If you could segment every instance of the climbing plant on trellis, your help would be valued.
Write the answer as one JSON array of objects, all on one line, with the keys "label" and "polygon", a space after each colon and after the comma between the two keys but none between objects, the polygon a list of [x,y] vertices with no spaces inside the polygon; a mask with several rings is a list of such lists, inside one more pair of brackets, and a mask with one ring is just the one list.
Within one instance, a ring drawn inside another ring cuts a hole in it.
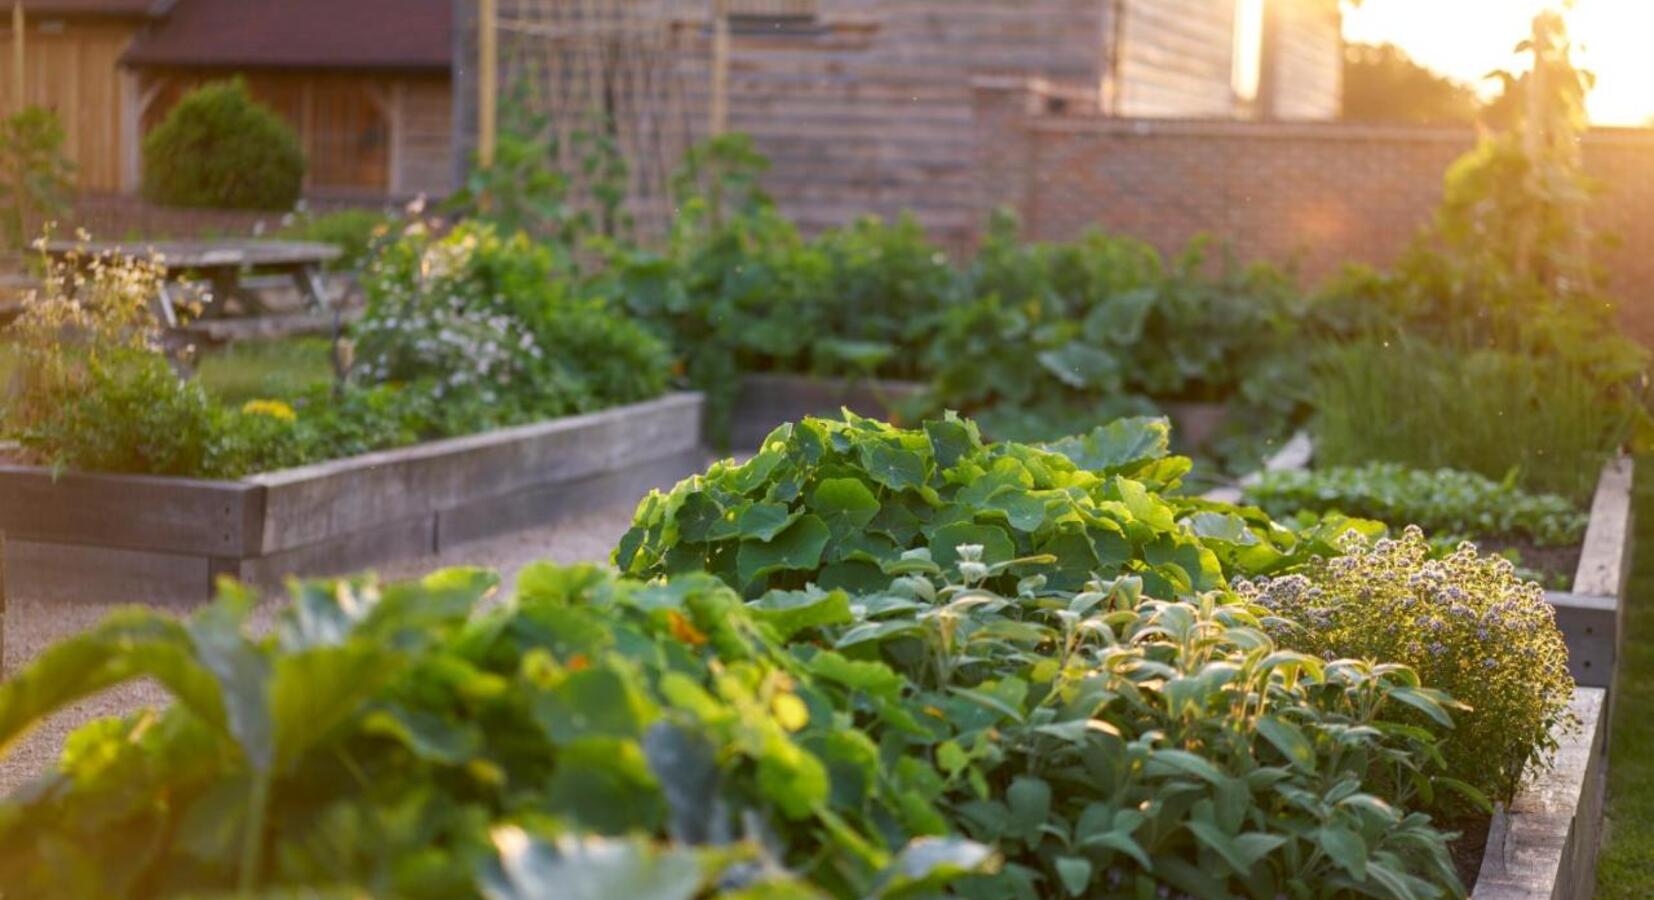
[{"label": "climbing plant on trellis", "polygon": [[571,201],[591,207],[605,229],[649,241],[664,235],[672,218],[671,177],[693,139],[692,125],[705,115],[685,99],[705,93],[695,83],[706,76],[696,57],[706,19],[706,0],[501,0],[497,24],[501,98],[525,108],[526,118],[549,128],[555,167],[569,180]]}]

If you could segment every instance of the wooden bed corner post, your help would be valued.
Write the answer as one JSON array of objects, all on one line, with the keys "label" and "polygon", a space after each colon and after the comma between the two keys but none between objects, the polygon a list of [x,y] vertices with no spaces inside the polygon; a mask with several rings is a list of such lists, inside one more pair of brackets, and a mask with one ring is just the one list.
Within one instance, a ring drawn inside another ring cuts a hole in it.
[{"label": "wooden bed corner post", "polygon": [[19,113],[27,106],[27,98],[25,80],[26,69],[25,58],[25,14],[21,0],[14,0],[11,13],[11,26],[13,43],[12,50],[12,72],[15,108],[10,112]]},{"label": "wooden bed corner post", "polygon": [[6,575],[6,540],[4,531],[0,531],[0,681],[4,680],[6,671],[5,662],[5,635],[8,611],[7,606]]},{"label": "wooden bed corner post", "polygon": [[495,154],[497,125],[498,33],[498,0],[480,0],[478,22],[478,165],[485,169],[492,166]]}]

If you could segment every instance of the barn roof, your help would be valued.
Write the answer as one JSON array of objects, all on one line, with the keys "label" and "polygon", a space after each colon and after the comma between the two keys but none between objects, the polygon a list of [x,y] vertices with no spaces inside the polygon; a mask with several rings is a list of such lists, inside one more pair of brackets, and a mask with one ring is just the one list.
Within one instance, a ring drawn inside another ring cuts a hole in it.
[{"label": "barn roof", "polygon": [[137,38],[122,60],[129,65],[163,67],[210,67],[307,69],[448,70],[451,58],[451,0],[173,0],[163,19]]}]

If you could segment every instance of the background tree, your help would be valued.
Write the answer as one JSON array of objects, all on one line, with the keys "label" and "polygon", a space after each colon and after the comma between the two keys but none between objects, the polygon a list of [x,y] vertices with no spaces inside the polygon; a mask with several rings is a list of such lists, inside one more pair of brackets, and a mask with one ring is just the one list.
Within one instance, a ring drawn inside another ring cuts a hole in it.
[{"label": "background tree", "polygon": [[1356,43],[1345,47],[1343,117],[1346,121],[1418,124],[1471,124],[1477,119],[1480,101],[1470,86],[1444,76],[1416,62],[1400,47],[1387,43],[1377,45]]}]

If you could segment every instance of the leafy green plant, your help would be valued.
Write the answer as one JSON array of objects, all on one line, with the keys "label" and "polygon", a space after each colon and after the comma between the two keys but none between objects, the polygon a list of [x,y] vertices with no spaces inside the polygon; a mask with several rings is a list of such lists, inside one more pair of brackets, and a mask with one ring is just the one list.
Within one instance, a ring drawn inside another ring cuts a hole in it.
[{"label": "leafy green plant", "polygon": [[1318,458],[1335,467],[1385,460],[1423,469],[1457,468],[1500,480],[1515,470],[1518,483],[1530,489],[1555,493],[1578,500],[1588,496],[1602,464],[1633,433],[1640,411],[1626,407],[1617,393],[1590,375],[1555,359],[1535,358],[1497,350],[1458,350],[1415,341],[1357,344],[1334,351],[1316,373],[1312,388],[1316,413],[1312,423]]},{"label": "leafy green plant", "polygon": [[1420,710],[1414,724],[1442,734],[1448,774],[1499,801],[1511,798],[1534,767],[1546,765],[1555,749],[1555,729],[1566,722],[1574,685],[1568,670],[1568,655],[1551,606],[1539,584],[1518,580],[1508,559],[1480,556],[1470,543],[1442,559],[1432,559],[1431,548],[1418,528],[1410,526],[1400,539],[1349,538],[1343,555],[1313,566],[1305,573],[1237,584],[1242,599],[1262,605],[1279,617],[1271,630],[1284,645],[1309,654],[1385,660],[1413,667],[1425,684],[1446,691],[1468,708],[1453,720],[1428,708]]},{"label": "leafy green plant", "polygon": [[1483,537],[1519,538],[1540,546],[1576,545],[1583,537],[1588,518],[1572,501],[1558,495],[1530,494],[1517,487],[1513,476],[1497,482],[1473,473],[1450,469],[1419,470],[1392,463],[1369,463],[1363,466],[1271,471],[1245,487],[1245,501],[1260,506],[1273,517],[1284,518],[1303,510],[1319,512],[1336,511],[1402,526],[1417,525],[1428,534],[1446,534],[1472,538]]},{"label": "leafy green plant", "polygon": [[175,696],[170,708],[83,727],[45,783],[0,802],[0,873],[8,887],[41,897],[330,889],[414,897],[743,897],[918,897],[949,888],[964,897],[1136,896],[1174,889],[1197,896],[1355,893],[1392,898],[1460,896],[1440,831],[1409,805],[1433,788],[1434,739],[1392,717],[1418,707],[1445,715],[1451,704],[1402,666],[1321,660],[1273,647],[1257,609],[1207,595],[1196,604],[1148,600],[1135,577],[1064,593],[1026,582],[1013,599],[985,589],[1014,563],[988,564],[968,545],[948,575],[921,550],[908,555],[908,573],[874,594],[777,591],[748,602],[704,574],[642,584],[586,567],[531,566],[519,575],[516,601],[478,609],[497,579],[481,570],[451,570],[391,587],[364,580],[299,585],[267,636],[250,635],[251,597],[235,589],[185,622],[135,608],[50,648],[0,688],[0,751],[52,712],[123,680],[153,677]]},{"label": "leafy green plant", "polygon": [[31,223],[65,210],[73,187],[74,165],[64,154],[65,132],[56,112],[42,107],[28,107],[0,119],[0,247],[22,248],[30,236],[28,232]]},{"label": "leafy green plant", "polygon": [[951,306],[939,319],[927,357],[936,405],[978,414],[985,423],[1010,425],[994,436],[1022,439],[1051,439],[1163,402],[1224,402],[1236,407],[1236,417],[1262,436],[1281,430],[1303,398],[1293,387],[1300,379],[1307,356],[1294,341],[1309,313],[1308,302],[1281,272],[1263,265],[1243,270],[1228,264],[1215,276],[1209,274],[1206,241],[1196,241],[1178,258],[1166,262],[1146,243],[1093,232],[1071,243],[1024,243],[1014,218],[1001,214],[991,223],[988,236],[968,274],[967,301]]},{"label": "leafy green plant", "polygon": [[[1124,420],[1045,447],[983,442],[974,423],[951,416],[908,430],[846,414],[844,422],[810,418],[774,431],[759,453],[743,464],[722,462],[664,494],[656,491],[641,501],[633,525],[616,550],[615,563],[625,572],[642,578],[704,569],[752,597],[770,588],[798,589],[812,583],[828,588],[872,589],[907,567],[905,552],[926,548],[944,568],[954,565],[958,544],[981,545],[989,564],[1017,559],[1016,577],[1041,575],[1053,586],[1073,591],[1097,576],[1139,575],[1154,596],[1183,597],[1221,587],[1231,574],[1272,572],[1333,548],[1332,537],[1361,523],[1333,518],[1300,535],[1230,507],[1168,495],[1191,466],[1186,458],[1166,456],[1169,430],[1164,420]],[[1015,579],[1009,573],[995,587],[1014,592]]]},{"label": "leafy green plant", "polygon": [[278,114],[252,99],[244,81],[238,78],[204,85],[185,96],[142,141],[143,193],[152,202],[181,206],[280,210],[291,208],[300,197],[306,164],[296,133]]}]

